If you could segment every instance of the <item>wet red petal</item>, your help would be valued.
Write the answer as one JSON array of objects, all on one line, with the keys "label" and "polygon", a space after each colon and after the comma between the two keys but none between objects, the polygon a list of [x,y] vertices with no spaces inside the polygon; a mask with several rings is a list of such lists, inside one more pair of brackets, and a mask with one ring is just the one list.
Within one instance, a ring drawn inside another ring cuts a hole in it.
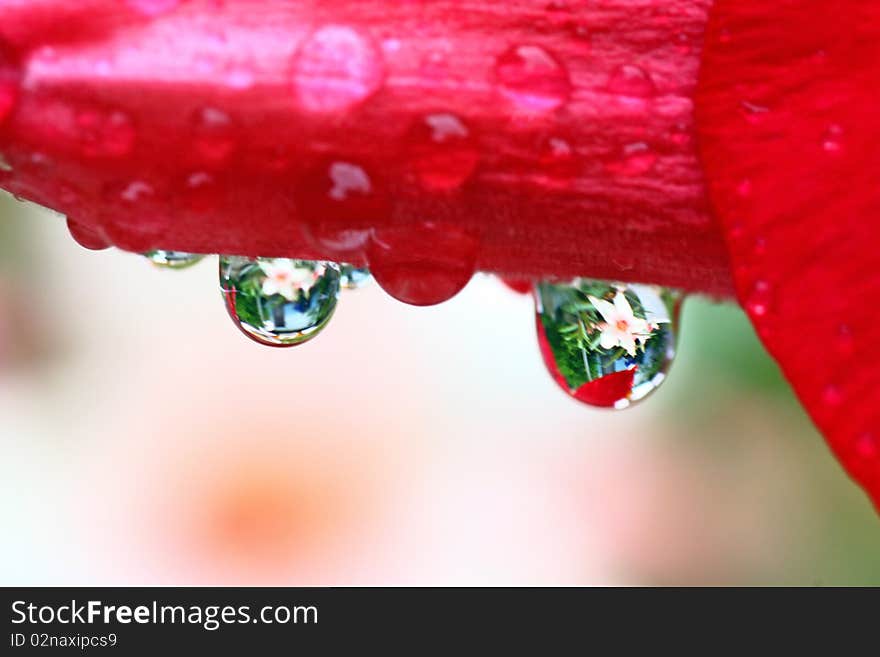
[{"label": "wet red petal", "polygon": [[802,0],[796,3],[717,0],[709,29],[698,101],[700,136],[713,202],[727,234],[738,294],[765,345],[781,365],[804,404],[849,472],[880,506],[880,401],[878,341],[880,337],[880,277],[875,273],[880,244],[880,125],[876,115],[880,69],[880,3],[855,0]]}]

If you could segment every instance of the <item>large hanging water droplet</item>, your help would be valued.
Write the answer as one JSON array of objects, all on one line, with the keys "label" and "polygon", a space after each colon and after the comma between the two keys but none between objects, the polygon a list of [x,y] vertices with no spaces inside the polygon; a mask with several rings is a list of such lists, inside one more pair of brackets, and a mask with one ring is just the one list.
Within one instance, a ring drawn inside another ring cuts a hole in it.
[{"label": "large hanging water droplet", "polygon": [[361,268],[348,264],[340,264],[340,286],[345,289],[352,290],[363,288],[369,284],[372,280],[372,275],[368,268]]},{"label": "large hanging water droplet", "polygon": [[292,347],[306,342],[315,337],[328,323],[336,308],[340,287],[340,271],[337,265],[332,263],[285,259],[260,258],[254,259],[236,256],[220,256],[220,284],[230,316],[243,333],[258,343],[275,347]]},{"label": "large hanging water droplet", "polygon": [[558,384],[575,399],[594,406],[622,409],[652,393],[665,378],[676,351],[677,325],[681,294],[667,289],[644,285],[625,285],[582,279],[565,283],[539,283],[536,287],[538,339],[545,363]]},{"label": "large hanging water droplet", "polygon": [[179,251],[157,250],[152,250],[143,255],[154,265],[158,267],[177,270],[187,268],[196,264],[202,260],[204,256],[200,254],[193,254]]},{"label": "large hanging water droplet", "polygon": [[411,305],[428,306],[442,303],[452,298],[466,286],[475,273],[480,242],[478,236],[472,231],[456,225],[434,222],[414,222],[403,226],[388,226],[372,231],[368,252],[369,265],[377,283],[388,294],[398,300]]},{"label": "large hanging water droplet", "polygon": [[68,218],[67,225],[70,235],[79,245],[88,250],[99,251],[107,249],[111,246],[105,238],[99,232],[92,228]]},{"label": "large hanging water droplet", "polygon": [[525,111],[541,113],[554,110],[566,103],[571,95],[571,83],[567,69],[556,58],[543,48],[535,45],[520,45],[509,49],[496,60],[495,75],[498,89],[503,96]]}]

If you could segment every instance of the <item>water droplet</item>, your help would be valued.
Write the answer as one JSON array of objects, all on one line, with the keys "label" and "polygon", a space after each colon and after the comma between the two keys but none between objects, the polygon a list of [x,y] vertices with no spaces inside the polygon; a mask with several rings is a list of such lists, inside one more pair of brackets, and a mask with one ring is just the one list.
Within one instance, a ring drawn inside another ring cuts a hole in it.
[{"label": "water droplet", "polygon": [[509,289],[519,294],[524,295],[531,294],[534,288],[534,283],[532,280],[524,278],[498,277],[502,283]]},{"label": "water droplet", "polygon": [[237,145],[237,130],[235,124],[230,116],[221,110],[213,107],[205,107],[196,111],[191,120],[191,125],[193,141],[193,152],[200,162],[209,166],[219,166],[227,162],[232,155]]},{"label": "water droplet", "polygon": [[567,70],[556,58],[543,48],[535,45],[519,45],[511,48],[497,59],[495,67],[495,77],[498,88],[502,95],[519,107],[527,111],[540,113],[555,110],[567,102],[571,93],[571,84]]},{"label": "water droplet", "polygon": [[254,259],[235,256],[220,256],[220,284],[230,316],[243,333],[258,343],[275,347],[291,347],[310,341],[327,325],[336,309],[340,288],[340,272],[338,266],[332,263],[285,259],[260,258]]},{"label": "water droplet", "polygon": [[350,290],[360,289],[368,285],[372,280],[372,275],[368,268],[360,268],[353,265],[342,263],[340,266],[340,284],[342,288]]},{"label": "water droplet", "polygon": [[200,262],[205,257],[200,254],[193,254],[179,251],[157,250],[152,250],[143,255],[154,265],[158,267],[176,270],[188,268]]},{"label": "water droplet", "polygon": [[298,100],[305,109],[312,112],[336,112],[346,110],[365,101],[382,86],[385,74],[384,60],[381,53],[371,38],[350,27],[338,25],[329,25],[318,30],[304,42],[295,57],[293,83]]},{"label": "water droplet", "polygon": [[94,229],[68,218],[67,225],[71,237],[81,246],[86,249],[96,251],[105,250],[111,246],[105,238]]},{"label": "water droplet", "polygon": [[422,187],[430,191],[450,191],[459,187],[472,175],[478,163],[480,155],[476,141],[468,127],[456,115],[445,113],[427,115],[412,125],[405,138],[406,165],[411,173]]},{"label": "water droplet", "polygon": [[129,182],[108,184],[103,191],[104,199],[102,221],[102,228],[105,235],[113,244],[122,249],[138,253],[143,253],[154,249],[157,241],[164,233],[170,222],[171,215],[166,205],[165,195],[157,193],[153,186],[145,181],[137,180]]},{"label": "water droplet", "polygon": [[835,348],[839,355],[847,357],[852,356],[855,351],[855,341],[852,328],[846,324],[841,324],[838,327],[835,339]]},{"label": "water droplet", "polygon": [[126,0],[126,4],[136,11],[145,15],[153,17],[169,12],[176,8],[181,4],[182,0]]},{"label": "water droplet", "polygon": [[746,302],[746,309],[754,318],[762,318],[769,314],[772,303],[772,289],[770,285],[767,281],[759,280],[753,286],[751,293]]},{"label": "water droplet", "polygon": [[623,65],[614,70],[609,77],[607,88],[609,92],[616,95],[622,104],[642,108],[647,101],[655,96],[657,91],[654,81],[651,75],[641,67],[634,65]]},{"label": "water droplet", "polygon": [[203,172],[198,172],[188,175],[180,192],[180,200],[183,207],[196,214],[207,214],[217,209],[221,204],[223,189],[210,174]]},{"label": "water droplet", "polygon": [[622,177],[632,177],[646,174],[653,168],[657,161],[658,157],[648,144],[640,142],[625,145],[615,153],[610,161],[606,163],[606,169],[614,175]]},{"label": "water droplet", "polygon": [[834,384],[830,384],[825,386],[822,392],[822,399],[825,404],[831,406],[839,406],[843,401],[843,393],[840,388],[840,387]]},{"label": "water droplet", "polygon": [[859,435],[855,441],[855,451],[860,458],[870,461],[880,458],[880,442],[874,434],[870,432],[866,432]]},{"label": "water droplet", "polygon": [[832,124],[827,127],[823,136],[822,147],[825,152],[831,154],[839,154],[843,149],[843,143],[844,129],[838,124]]},{"label": "water droplet", "polygon": [[429,222],[415,223],[403,226],[387,227],[373,231],[368,250],[369,265],[377,284],[391,296],[405,303],[418,306],[436,305],[452,298],[465,287],[475,273],[480,241],[474,233],[458,226]]},{"label": "water droplet", "polygon": [[379,222],[385,221],[389,213],[389,200],[384,188],[374,180],[364,167],[356,163],[339,160],[328,160],[311,169],[297,181],[295,196],[304,233],[318,249],[332,253],[341,261],[362,253],[369,239],[370,230]]},{"label": "water droplet", "polygon": [[133,124],[128,115],[121,111],[92,108],[79,108],[75,114],[76,138],[84,155],[96,158],[120,158],[129,154],[133,149],[136,139],[136,132]]},{"label": "water droplet", "polygon": [[614,284],[584,279],[576,279],[568,283],[539,283],[536,288],[538,338],[542,355],[553,378],[572,397],[589,405],[622,409],[644,398],[659,387],[665,378],[676,351],[678,314],[681,298],[680,293],[652,286]]},{"label": "water droplet", "polygon": [[541,143],[538,158],[538,163],[543,174],[549,178],[561,181],[569,181],[576,177],[580,170],[580,163],[574,149],[568,141],[561,137],[555,136],[546,137]]},{"label": "water droplet", "polygon": [[18,67],[14,63],[12,55],[4,44],[0,41],[0,126],[11,116],[18,99],[20,82],[20,73]]}]

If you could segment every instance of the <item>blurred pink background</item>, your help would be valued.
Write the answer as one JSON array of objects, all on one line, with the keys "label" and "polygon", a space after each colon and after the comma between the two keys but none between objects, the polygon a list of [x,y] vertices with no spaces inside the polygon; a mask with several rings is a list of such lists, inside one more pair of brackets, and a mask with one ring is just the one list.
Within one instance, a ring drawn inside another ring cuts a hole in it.
[{"label": "blurred pink background", "polygon": [[434,309],[409,308],[390,299],[374,286],[344,296],[329,329],[312,343],[287,352],[261,348],[242,337],[228,320],[218,291],[215,258],[183,272],[159,271],[131,253],[85,251],[70,240],[61,217],[3,196],[0,202],[0,503],[0,583],[5,585],[122,584],[880,584],[880,522],[866,499],[836,464],[737,308],[692,298],[685,306],[680,357],[661,392],[622,414],[593,410],[566,399],[544,371],[535,341],[531,301],[481,275],[455,300]]}]

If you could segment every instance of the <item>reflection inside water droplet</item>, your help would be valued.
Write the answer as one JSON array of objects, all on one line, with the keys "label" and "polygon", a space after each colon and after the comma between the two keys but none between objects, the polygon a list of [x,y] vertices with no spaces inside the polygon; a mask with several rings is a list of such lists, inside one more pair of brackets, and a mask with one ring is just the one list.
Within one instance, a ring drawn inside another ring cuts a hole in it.
[{"label": "reflection inside water droplet", "polygon": [[567,283],[540,283],[536,286],[537,326],[540,349],[551,375],[566,392],[579,401],[595,406],[622,409],[642,399],[658,388],[665,378],[676,351],[677,323],[681,294],[653,286],[615,284],[585,279],[577,279]]},{"label": "reflection inside water droplet", "polygon": [[366,268],[359,268],[349,264],[340,264],[340,286],[345,289],[352,290],[363,288],[368,285],[372,280],[371,272]]},{"label": "reflection inside water droplet", "polygon": [[220,284],[230,316],[243,333],[258,343],[275,347],[290,347],[304,343],[315,337],[328,323],[336,308],[340,287],[340,271],[338,265],[332,263],[285,259],[261,258],[253,259],[235,256],[220,256]]},{"label": "reflection inside water droplet", "polygon": [[143,255],[154,265],[162,268],[173,269],[184,269],[193,266],[202,260],[204,256],[200,254],[193,254],[179,251],[157,250],[152,250]]}]

